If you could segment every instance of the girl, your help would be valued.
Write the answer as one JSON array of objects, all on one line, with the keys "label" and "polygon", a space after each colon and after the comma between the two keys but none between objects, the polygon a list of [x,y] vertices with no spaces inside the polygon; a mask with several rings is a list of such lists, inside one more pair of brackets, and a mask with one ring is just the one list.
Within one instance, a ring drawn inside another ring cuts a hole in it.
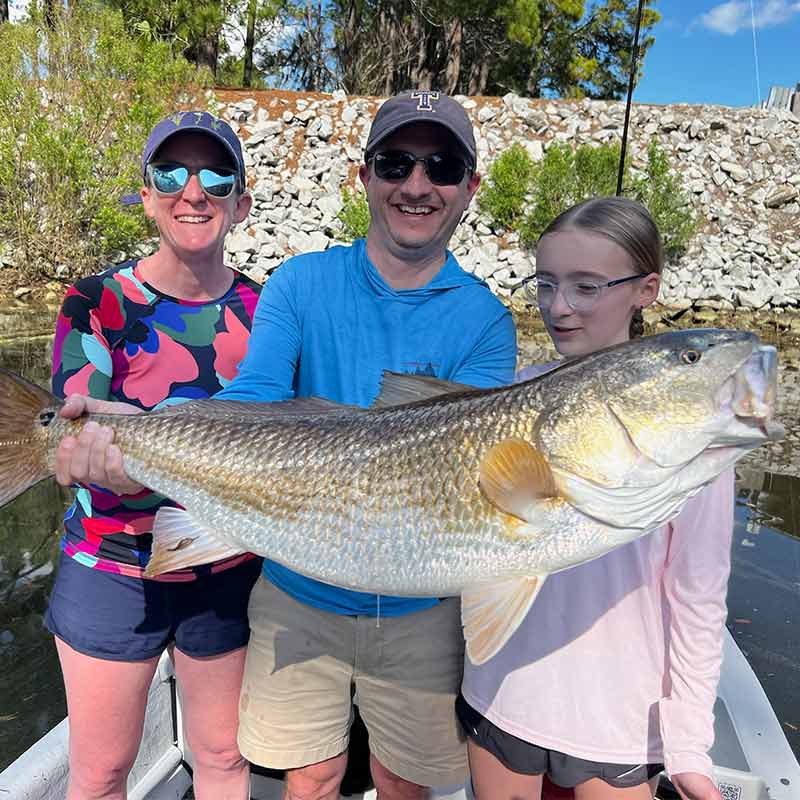
[{"label": "girl", "polygon": [[[467,735],[473,787],[477,800],[539,800],[545,775],[557,786],[574,787],[575,800],[645,800],[653,796],[660,771],[665,767],[683,800],[721,800],[711,778],[711,762],[707,752],[713,742],[713,707],[721,662],[733,518],[733,475],[731,469],[693,498],[673,522],[594,561],[549,576],[523,625],[493,659],[479,667],[466,660],[462,692],[456,708]],[[657,298],[664,254],[660,234],[645,207],[624,198],[595,198],[573,207],[556,218],[539,238],[536,273],[525,284],[540,309],[547,330],[560,356],[574,358],[643,334],[642,310]],[[518,380],[532,378],[550,367],[530,367],[519,372]]]}]

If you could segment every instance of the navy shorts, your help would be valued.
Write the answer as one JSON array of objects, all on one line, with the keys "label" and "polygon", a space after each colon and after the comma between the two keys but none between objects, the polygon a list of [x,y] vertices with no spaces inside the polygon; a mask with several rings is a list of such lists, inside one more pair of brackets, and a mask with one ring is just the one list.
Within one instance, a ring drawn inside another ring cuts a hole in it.
[{"label": "navy shorts", "polygon": [[262,559],[255,558],[231,568],[186,582],[169,582],[136,578],[89,568],[62,553],[45,620],[46,627],[56,636],[77,651],[101,659],[124,661],[145,660],[161,654],[172,642],[182,652],[192,657],[203,657],[219,655],[245,646],[250,638],[247,611],[250,592],[261,571]]},{"label": "navy shorts", "polygon": [[554,783],[563,788],[572,788],[593,778],[599,778],[615,788],[630,788],[646,782],[663,771],[663,764],[619,764],[590,761],[532,744],[502,730],[467,703],[460,693],[456,702],[456,714],[466,734],[475,744],[491,753],[509,770],[526,775],[546,775]]}]

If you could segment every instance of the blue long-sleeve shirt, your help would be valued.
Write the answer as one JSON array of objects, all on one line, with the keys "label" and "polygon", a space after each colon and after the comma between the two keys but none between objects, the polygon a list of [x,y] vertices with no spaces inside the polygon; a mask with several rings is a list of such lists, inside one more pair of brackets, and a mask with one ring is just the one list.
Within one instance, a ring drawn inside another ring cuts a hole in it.
[{"label": "blue long-sleeve shirt", "polygon": [[[482,388],[512,383],[516,358],[516,337],[511,315],[481,280],[461,269],[451,253],[433,280],[419,289],[395,290],[388,285],[369,261],[363,239],[349,246],[289,258],[270,278],[262,292],[254,318],[247,354],[234,381],[215,397],[229,400],[272,401],[313,395],[346,404],[369,406],[377,397],[383,370],[428,375]],[[334,613],[395,616],[432,606],[436,599],[381,596],[379,608],[376,595],[342,589],[305,577],[272,561],[264,561],[264,576],[297,600]]]}]

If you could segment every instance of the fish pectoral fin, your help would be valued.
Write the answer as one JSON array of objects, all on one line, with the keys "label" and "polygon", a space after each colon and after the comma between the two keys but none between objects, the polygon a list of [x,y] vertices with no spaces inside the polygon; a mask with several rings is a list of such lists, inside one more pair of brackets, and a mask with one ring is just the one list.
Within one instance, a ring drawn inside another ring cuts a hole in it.
[{"label": "fish pectoral fin", "polygon": [[538,500],[559,495],[553,473],[544,456],[525,440],[513,438],[503,441],[492,447],[484,457],[479,469],[479,485],[486,497],[502,511],[527,521],[530,517],[530,505]]},{"label": "fish pectoral fin", "polygon": [[447,394],[479,391],[476,387],[444,380],[429,375],[408,374],[398,373],[384,370],[382,374],[381,389],[377,398],[370,407],[371,409],[386,408],[438,397]]},{"label": "fish pectoral fin", "polygon": [[496,583],[478,585],[465,590],[462,594],[462,622],[467,654],[473,664],[480,665],[492,658],[506,643],[525,618],[547,576],[538,576],[511,579]]},{"label": "fish pectoral fin", "polygon": [[182,509],[162,506],[156,513],[153,529],[153,541],[151,557],[144,571],[144,577],[154,577],[166,572],[214,562],[246,552],[238,547],[221,542],[188,512]]}]

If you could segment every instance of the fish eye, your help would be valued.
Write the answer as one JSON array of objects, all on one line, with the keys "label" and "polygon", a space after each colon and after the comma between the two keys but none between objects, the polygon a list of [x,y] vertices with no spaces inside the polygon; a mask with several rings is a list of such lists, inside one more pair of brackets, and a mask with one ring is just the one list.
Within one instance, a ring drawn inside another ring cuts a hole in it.
[{"label": "fish eye", "polygon": [[680,359],[685,363],[691,365],[696,364],[701,358],[701,354],[699,351],[692,349],[688,349],[683,351],[680,355]]}]

